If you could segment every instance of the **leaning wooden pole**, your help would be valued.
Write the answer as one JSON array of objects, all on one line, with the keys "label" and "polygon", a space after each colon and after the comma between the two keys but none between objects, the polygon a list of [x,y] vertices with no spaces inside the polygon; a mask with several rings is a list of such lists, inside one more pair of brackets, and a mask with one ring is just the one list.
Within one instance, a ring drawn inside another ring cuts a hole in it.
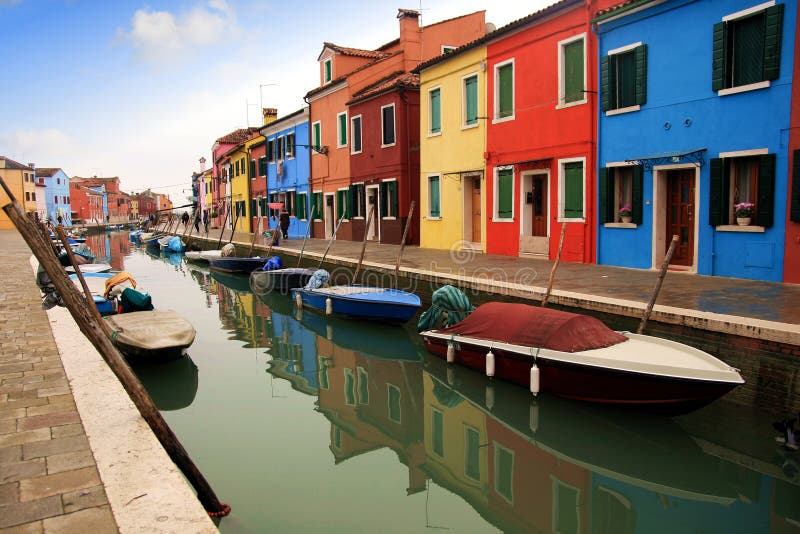
[{"label": "leaning wooden pole", "polygon": [[397,259],[396,261],[394,277],[394,287],[397,288],[399,275],[400,265],[404,248],[409,230],[412,219],[415,206],[415,201],[412,201],[409,208],[409,211],[401,241]]},{"label": "leaning wooden pole", "polygon": [[239,219],[238,213],[234,219],[231,231],[230,239],[227,244],[231,244],[234,239],[235,234]]},{"label": "leaning wooden pole", "polygon": [[14,197],[1,177],[0,183],[12,202],[2,208],[16,226],[41,265],[47,273],[70,313],[83,333],[95,347],[117,377],[144,418],[171,458],[181,470],[196,490],[200,501],[211,516],[223,516],[230,513],[230,506],[219,501],[214,492],[165,421],[146,391],[104,331],[91,314],[87,307],[86,302],[51,251],[49,244],[45,242]]},{"label": "leaning wooden pole", "polygon": [[363,240],[362,243],[362,247],[358,263],[353,275],[353,283],[355,284],[362,265],[363,259],[364,259],[367,242],[368,235],[370,230],[375,208],[374,204],[370,206],[370,210],[368,216],[365,227]]},{"label": "leaning wooden pole", "polygon": [[670,245],[660,269],[659,273],[653,292],[645,310],[643,317],[637,330],[637,334],[642,334],[646,326],[659,293],[668,268],[670,262],[673,255],[679,239],[678,235],[673,235]]},{"label": "leaning wooden pole", "polygon": [[558,249],[556,258],[551,270],[545,294],[541,303],[541,307],[546,307],[551,293],[557,269],[559,265],[566,231],[566,222],[562,222],[561,230]]},{"label": "leaning wooden pole", "polygon": [[225,225],[226,225],[228,217],[228,211],[226,208],[225,212],[225,216],[224,217],[222,226],[220,228],[220,234],[217,249],[221,249],[221,243],[223,238]]},{"label": "leaning wooden pole", "polygon": [[256,239],[256,236],[260,234],[261,228],[261,218],[258,218],[257,227],[257,231],[253,232],[253,234],[251,242],[251,246],[249,250],[248,257],[252,257],[253,252]]},{"label": "leaning wooden pole", "polygon": [[338,230],[344,219],[345,215],[346,214],[342,214],[329,240],[328,244],[324,253],[319,263],[318,269],[321,268],[337,234]]},{"label": "leaning wooden pole", "polygon": [[316,215],[316,206],[313,206],[311,212],[308,222],[307,227],[306,234],[305,234],[300,253],[298,257],[297,266],[299,269],[304,254],[304,250],[308,239],[310,235],[311,228],[313,224],[315,213]]}]

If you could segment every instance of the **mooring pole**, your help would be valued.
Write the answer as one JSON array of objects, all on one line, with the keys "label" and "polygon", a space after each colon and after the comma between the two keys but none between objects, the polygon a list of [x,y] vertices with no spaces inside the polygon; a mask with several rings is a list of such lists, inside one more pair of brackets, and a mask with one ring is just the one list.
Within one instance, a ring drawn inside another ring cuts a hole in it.
[{"label": "mooring pole", "polygon": [[556,272],[559,265],[566,231],[566,222],[562,222],[559,244],[556,258],[551,270],[548,283],[545,294],[541,303],[541,307],[546,307],[553,285]]},{"label": "mooring pole", "polygon": [[321,268],[335,238],[339,228],[345,216],[344,212],[338,222],[331,236],[325,251],[320,261],[318,268],[319,269]]},{"label": "mooring pole", "polygon": [[228,243],[229,244],[231,244],[234,238],[237,225],[238,225],[239,218],[239,214],[237,213],[234,219],[232,227],[230,239]]},{"label": "mooring pole", "polygon": [[211,516],[223,516],[230,513],[230,506],[219,501],[212,489],[161,415],[149,395],[104,331],[87,308],[87,304],[41,235],[29,219],[1,176],[0,184],[12,201],[2,208],[15,225],[48,275],[79,328],[95,347],[120,381],[139,411],[171,458],[194,487],[203,506]]},{"label": "mooring pole", "polygon": [[228,211],[226,208],[225,213],[225,215],[223,221],[223,223],[220,229],[220,234],[217,249],[221,249],[221,242],[223,238],[225,225],[226,225],[228,216]]},{"label": "mooring pole", "polygon": [[254,245],[256,240],[256,235],[260,234],[261,226],[261,218],[258,218],[257,227],[257,231],[253,232],[252,240],[251,241],[251,246],[248,255],[248,257],[252,257],[252,254],[254,249]]},{"label": "mooring pole", "polygon": [[355,284],[364,259],[365,251],[367,243],[367,239],[371,226],[372,221],[374,214],[374,209],[375,207],[373,203],[370,208],[365,228],[361,251],[358,263],[355,271],[353,277],[353,284]]},{"label": "mooring pole", "polygon": [[307,230],[302,245],[300,254],[298,258],[297,267],[299,268],[302,260],[307,240],[309,238],[312,225],[313,225],[314,216],[316,213],[316,206],[313,206],[311,212],[309,220],[307,226]]},{"label": "mooring pole", "polygon": [[653,292],[645,310],[643,317],[637,330],[637,334],[642,334],[646,326],[659,293],[669,265],[675,249],[679,240],[678,235],[673,235],[672,238],[671,243],[661,267],[659,273]]},{"label": "mooring pole", "polygon": [[412,219],[415,206],[415,201],[412,201],[409,208],[409,211],[401,241],[397,259],[396,261],[394,277],[394,287],[397,288],[399,275],[400,265],[404,248]]}]

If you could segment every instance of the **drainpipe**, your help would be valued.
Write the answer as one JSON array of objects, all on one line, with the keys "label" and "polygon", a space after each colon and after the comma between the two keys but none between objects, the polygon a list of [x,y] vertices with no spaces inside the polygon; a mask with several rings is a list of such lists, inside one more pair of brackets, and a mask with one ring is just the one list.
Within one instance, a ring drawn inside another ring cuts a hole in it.
[{"label": "drainpipe", "polygon": [[[411,136],[409,114],[409,104],[405,94],[405,85],[401,84],[399,87],[399,98],[403,101],[405,110],[406,149],[407,180],[407,190],[409,202],[412,197],[411,179],[415,179],[410,175],[412,174],[411,159]],[[413,224],[412,226],[410,236],[407,236],[407,240],[411,240],[413,235]],[[419,176],[415,178],[419,181]],[[398,220],[400,219],[398,212]],[[399,198],[398,200],[398,207],[399,205]],[[401,247],[403,244],[401,241]],[[407,216],[409,215],[407,211]]]}]

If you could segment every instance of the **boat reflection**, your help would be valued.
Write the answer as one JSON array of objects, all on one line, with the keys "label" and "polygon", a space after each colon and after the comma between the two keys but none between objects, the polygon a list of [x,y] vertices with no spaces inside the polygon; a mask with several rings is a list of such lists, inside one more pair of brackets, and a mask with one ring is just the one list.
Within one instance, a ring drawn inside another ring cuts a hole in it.
[{"label": "boat reflection", "polygon": [[190,406],[194,400],[197,392],[199,383],[198,368],[187,354],[186,356],[166,363],[151,363],[143,362],[131,364],[131,368],[136,374],[159,410],[164,411],[179,410]]}]

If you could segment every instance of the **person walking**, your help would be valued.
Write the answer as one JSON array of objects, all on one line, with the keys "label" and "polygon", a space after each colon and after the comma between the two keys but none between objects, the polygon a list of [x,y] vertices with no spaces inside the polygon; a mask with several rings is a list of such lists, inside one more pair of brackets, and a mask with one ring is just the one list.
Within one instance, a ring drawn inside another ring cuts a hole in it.
[{"label": "person walking", "polygon": [[290,217],[288,212],[284,209],[280,212],[279,220],[279,224],[281,231],[283,239],[288,239],[288,230],[290,223]]}]

